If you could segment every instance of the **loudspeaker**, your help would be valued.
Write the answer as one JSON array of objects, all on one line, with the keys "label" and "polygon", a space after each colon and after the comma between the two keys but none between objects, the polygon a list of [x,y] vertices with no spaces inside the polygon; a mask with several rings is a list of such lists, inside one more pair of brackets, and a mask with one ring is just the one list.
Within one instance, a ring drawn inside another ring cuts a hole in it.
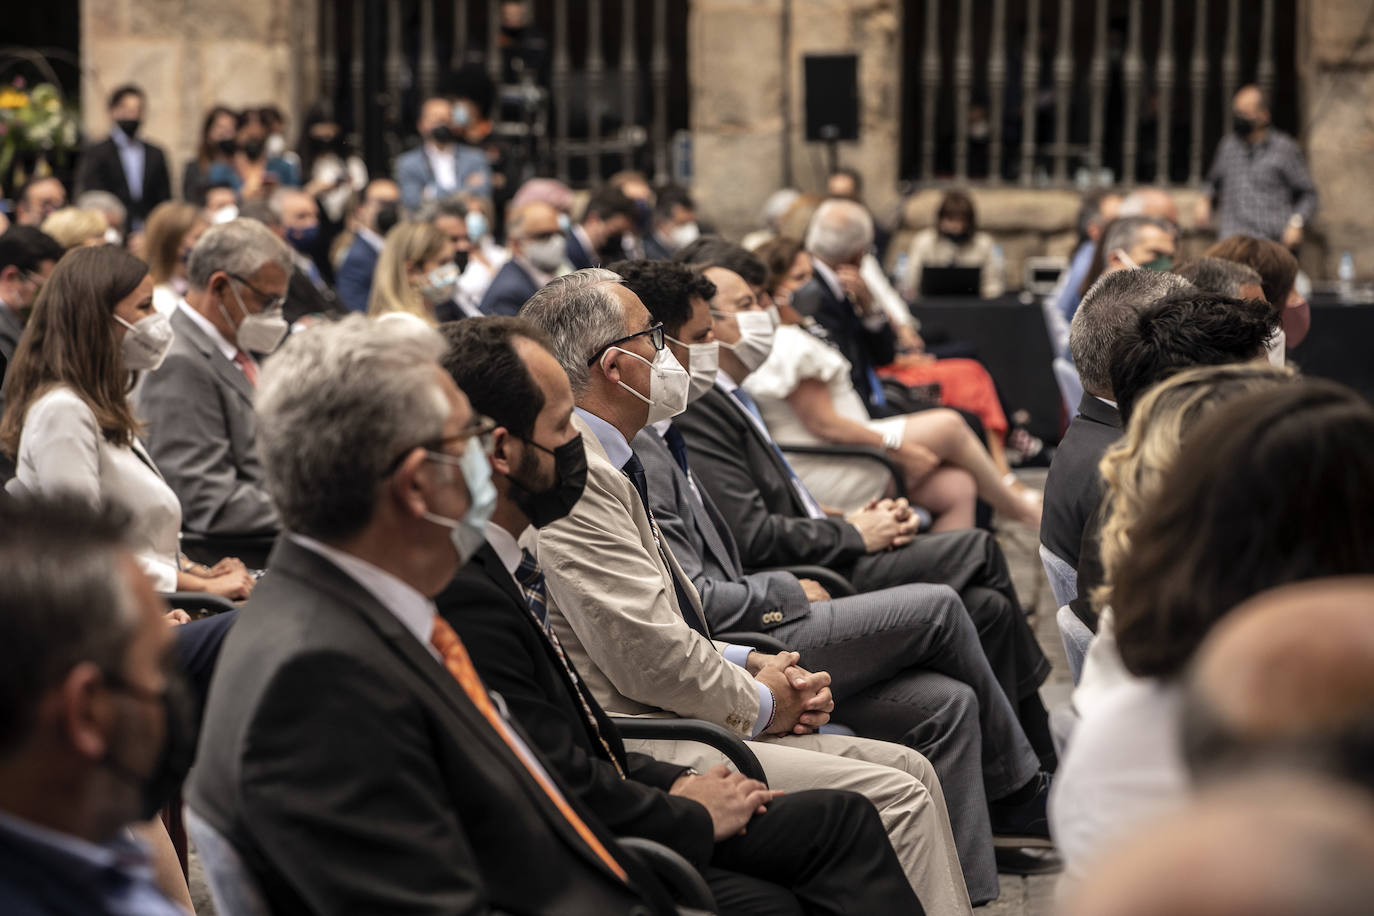
[{"label": "loudspeaker", "polygon": [[857,74],[858,57],[854,54],[834,55],[804,55],[805,135],[806,141],[853,141],[859,138],[859,98]]}]

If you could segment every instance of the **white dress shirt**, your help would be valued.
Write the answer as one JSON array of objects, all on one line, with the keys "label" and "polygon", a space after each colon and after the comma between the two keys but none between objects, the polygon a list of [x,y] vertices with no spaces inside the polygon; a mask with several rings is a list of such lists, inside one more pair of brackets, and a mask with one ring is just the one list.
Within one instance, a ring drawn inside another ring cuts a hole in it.
[{"label": "white dress shirt", "polygon": [[434,184],[440,193],[435,196],[442,197],[459,190],[457,168],[457,161],[454,151],[442,149],[431,142],[426,142],[423,147],[434,178]]},{"label": "white dress shirt", "polygon": [[212,323],[195,309],[190,306],[183,297],[178,307],[206,334],[224,356],[242,372],[243,368],[237,359],[239,353],[244,352],[248,359],[252,360],[256,363],[251,354],[240,350],[235,344],[228,341]]}]

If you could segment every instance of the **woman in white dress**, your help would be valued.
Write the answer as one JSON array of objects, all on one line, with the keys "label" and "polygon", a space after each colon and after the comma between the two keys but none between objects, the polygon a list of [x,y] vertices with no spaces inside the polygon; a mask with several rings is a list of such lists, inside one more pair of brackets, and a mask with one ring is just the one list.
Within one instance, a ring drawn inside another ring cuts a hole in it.
[{"label": "woman in white dress", "polygon": [[43,286],[6,376],[6,409],[0,420],[0,448],[16,460],[16,477],[6,486],[11,495],[64,493],[96,506],[116,501],[131,512],[128,546],[158,591],[203,591],[234,599],[247,598],[254,581],[241,562],[228,557],[210,568],[185,562],[178,551],[181,506],[137,437],[140,428],[127,398],[135,373],[158,367],[173,339],[169,318],[153,309],[153,282],[144,263],[113,246],[77,249],[63,257]]}]

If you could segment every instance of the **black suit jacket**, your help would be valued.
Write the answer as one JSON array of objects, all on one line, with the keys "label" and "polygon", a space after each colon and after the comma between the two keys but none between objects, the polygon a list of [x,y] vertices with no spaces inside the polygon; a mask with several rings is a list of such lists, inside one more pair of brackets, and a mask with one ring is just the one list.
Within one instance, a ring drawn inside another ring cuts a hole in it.
[{"label": "black suit jacket", "polygon": [[[565,784],[614,834],[649,838],[671,847],[700,868],[710,859],[713,845],[713,824],[705,808],[687,799],[665,794],[687,768],[662,762],[641,754],[627,754],[617,729],[588,690],[570,682],[551,643],[528,610],[525,598],[493,549],[485,544],[436,600],[437,609],[462,638],[486,685],[503,697],[510,712]],[[594,715],[604,748],[585,716],[578,697],[579,692]],[[630,778],[622,779],[607,754],[607,748]]]},{"label": "black suit jacket", "polygon": [[654,260],[667,260],[672,258],[674,251],[657,233],[651,232],[644,236],[642,245],[645,259]]},{"label": "black suit jacket", "polygon": [[600,266],[600,259],[594,251],[588,251],[582,244],[575,232],[570,229],[566,234],[566,254],[569,262],[575,270],[585,269]]},{"label": "black suit jacket", "polygon": [[523,305],[539,288],[533,277],[513,258],[504,263],[496,274],[479,305],[480,310],[487,315],[499,315],[512,316],[517,315]]},{"label": "black suit jacket", "polygon": [[838,568],[849,566],[867,553],[861,533],[849,523],[838,519],[810,519],[779,457],[734,398],[717,385],[696,401],[675,422],[684,434],[699,483],[704,486],[735,537],[741,561],[746,568],[812,564]]},{"label": "black suit jacket", "polygon": [[871,415],[879,418],[891,412],[875,403],[870,371],[893,362],[896,355],[896,335],[886,322],[877,330],[868,330],[848,299],[837,298],[820,275],[813,275],[809,282],[793,294],[792,305],[802,314],[814,318],[826,331],[830,339],[851,364],[851,379],[856,390],[862,397]]},{"label": "black suit jacket", "polygon": [[339,317],[339,307],[337,298],[331,289],[318,287],[299,266],[293,266],[286,295],[286,301],[282,310],[283,317],[291,324],[307,315],[323,315],[331,317]]},{"label": "black suit jacket", "polygon": [[623,883],[590,850],[440,662],[368,591],[323,556],[284,538],[222,649],[205,713],[196,769],[188,786],[187,802],[233,844],[262,885],[274,913],[349,913],[472,914],[498,912],[647,913],[639,871],[566,786],[563,794],[632,877]]},{"label": "black suit jacket", "polygon": [[1116,409],[1085,392],[1078,407],[1078,413],[1070,424],[1054,455],[1046,483],[1040,540],[1045,547],[1075,568],[1079,565],[1081,542],[1086,525],[1101,503],[1102,485],[1098,465],[1105,451],[1122,436],[1121,419]]},{"label": "black suit jacket", "polygon": [[146,153],[141,198],[135,200],[132,196],[116,144],[113,139],[108,139],[88,147],[83,155],[75,183],[76,195],[88,190],[101,190],[110,192],[120,199],[128,213],[126,230],[146,221],[148,213],[159,204],[171,198],[171,187],[165,154],[158,146],[140,140]]}]

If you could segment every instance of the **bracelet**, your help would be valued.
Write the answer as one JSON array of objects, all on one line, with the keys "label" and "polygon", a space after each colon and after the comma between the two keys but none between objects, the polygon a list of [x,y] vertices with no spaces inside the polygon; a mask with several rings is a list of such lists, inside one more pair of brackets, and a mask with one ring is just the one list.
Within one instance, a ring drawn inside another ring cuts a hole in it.
[{"label": "bracelet", "polygon": [[776,694],[766,684],[762,686],[768,691],[771,701],[769,718],[759,732],[759,735],[768,734],[776,718],[777,710]]},{"label": "bracelet", "polygon": [[899,450],[903,441],[903,432],[895,430],[890,430],[882,434],[884,448],[894,451]]}]

